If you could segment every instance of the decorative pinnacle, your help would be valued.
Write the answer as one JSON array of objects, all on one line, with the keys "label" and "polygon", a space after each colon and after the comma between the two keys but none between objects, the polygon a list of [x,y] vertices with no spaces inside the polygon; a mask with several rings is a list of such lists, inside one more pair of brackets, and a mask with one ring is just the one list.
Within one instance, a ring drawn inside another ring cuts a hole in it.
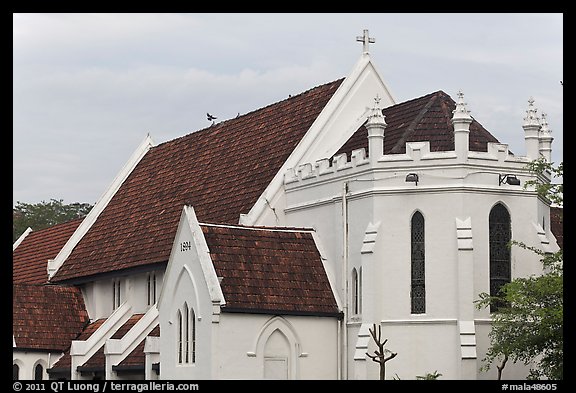
[{"label": "decorative pinnacle", "polygon": [[547,120],[546,121],[547,114],[543,112],[542,114],[541,112],[541,128],[540,130],[542,133],[549,134],[551,133],[551,129],[549,127]]},{"label": "decorative pinnacle", "polygon": [[464,95],[461,90],[457,93],[458,98],[458,102],[457,102],[455,110],[453,112],[453,120],[463,120],[465,119],[471,121],[473,120],[469,114],[471,112],[466,109],[467,103],[464,102]]},{"label": "decorative pinnacle", "polygon": [[536,114],[537,110],[534,106],[534,98],[530,97],[528,101],[529,105],[527,110],[526,112],[527,114],[525,118],[524,117],[524,122],[523,126],[540,126],[540,122]]},{"label": "decorative pinnacle", "polygon": [[368,117],[367,125],[381,125],[386,126],[385,117],[382,112],[382,108],[380,106],[381,97],[377,94],[375,98],[374,99],[374,106],[370,109],[370,113]]}]

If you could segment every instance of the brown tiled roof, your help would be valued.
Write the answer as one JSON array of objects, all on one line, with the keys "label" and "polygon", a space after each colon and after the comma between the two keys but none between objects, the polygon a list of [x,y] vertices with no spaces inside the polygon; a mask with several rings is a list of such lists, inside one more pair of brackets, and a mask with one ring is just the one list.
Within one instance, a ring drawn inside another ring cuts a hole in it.
[{"label": "brown tiled roof", "polygon": [[222,277],[221,286],[226,303],[222,311],[232,312],[237,311],[246,312],[308,314],[338,316],[339,311],[318,250],[311,232],[284,231],[265,229],[254,229],[238,226],[217,226],[201,224],[217,276]]},{"label": "brown tiled roof", "polygon": [[167,262],[183,205],[193,205],[199,221],[237,224],[240,214],[249,211],[340,85],[343,78],[239,117],[212,126],[151,148],[124,182],[95,222],[53,278],[55,282],[138,266]]},{"label": "brown tiled roof", "polygon": [[550,220],[551,230],[557,241],[558,246],[563,250],[563,208],[557,207],[550,207]]},{"label": "brown tiled roof", "polygon": [[89,321],[82,294],[78,288],[58,285],[35,285],[14,283],[13,288],[13,332],[17,348],[64,351],[70,346],[70,342],[77,337]]},{"label": "brown tiled roof", "polygon": [[82,221],[82,219],[77,219],[64,223],[58,224],[48,228],[29,233],[13,252],[13,283],[42,284],[48,282],[47,264],[48,260],[55,258],[58,253]]},{"label": "brown tiled roof", "polygon": [[[88,339],[106,320],[106,318],[101,318],[87,325],[78,336],[74,340],[84,341]],[[53,366],[51,370],[55,370],[64,369],[70,371],[71,363],[70,348],[71,342],[68,342],[68,348],[65,353]]]},{"label": "brown tiled roof", "polygon": [[[430,151],[454,151],[454,130],[451,121],[455,107],[455,101],[448,95],[441,90],[427,95],[382,109],[387,125],[384,136],[384,154],[396,154],[405,153],[405,142],[430,141]],[[499,141],[474,119],[470,126],[469,147],[470,151],[487,151],[487,142],[497,142]],[[367,131],[365,127],[361,126],[338,152],[350,154],[354,149],[365,148],[368,155],[368,146]]]},{"label": "brown tiled roof", "polygon": [[[144,348],[146,339],[144,338],[138,346],[123,360],[116,366],[112,369],[130,368],[135,367],[145,367],[145,357]],[[147,335],[149,336],[160,337],[160,326],[158,325]]]}]

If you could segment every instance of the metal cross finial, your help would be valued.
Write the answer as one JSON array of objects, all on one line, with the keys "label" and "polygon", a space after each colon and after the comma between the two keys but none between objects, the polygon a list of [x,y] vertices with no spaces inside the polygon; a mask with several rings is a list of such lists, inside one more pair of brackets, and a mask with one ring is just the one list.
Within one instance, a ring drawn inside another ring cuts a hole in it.
[{"label": "metal cross finial", "polygon": [[369,37],[369,33],[368,29],[364,29],[363,32],[363,36],[358,36],[356,37],[356,41],[364,43],[363,44],[363,53],[368,53],[369,51],[369,43],[375,43],[375,39]]}]

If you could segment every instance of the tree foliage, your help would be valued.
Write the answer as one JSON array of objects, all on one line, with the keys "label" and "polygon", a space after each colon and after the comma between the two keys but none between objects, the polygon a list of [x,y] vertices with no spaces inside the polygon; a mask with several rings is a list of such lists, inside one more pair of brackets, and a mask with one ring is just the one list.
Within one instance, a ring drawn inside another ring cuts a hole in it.
[{"label": "tree foliage", "polygon": [[[480,309],[498,303],[498,310],[492,314],[492,326],[489,336],[491,345],[484,360],[483,371],[488,370],[497,359],[505,359],[498,367],[500,375],[508,359],[514,362],[533,363],[528,378],[533,379],[545,378],[556,379],[563,379],[563,254],[562,249],[554,253],[548,253],[518,241],[513,240],[510,245],[530,250],[540,256],[544,274],[520,278],[516,278],[503,286],[498,296],[492,296],[482,292],[476,306]],[[539,176],[535,180],[526,183],[525,187],[534,186],[540,196],[562,207],[563,201],[563,184],[551,184],[542,175],[546,170],[555,177],[562,177],[563,171],[562,163],[557,167],[541,159],[532,162],[528,167]]]},{"label": "tree foliage", "polygon": [[13,209],[13,242],[17,240],[28,227],[37,230],[43,229],[61,223],[86,216],[93,206],[87,203],[78,203],[64,204],[62,200],[51,199],[49,202],[44,201],[35,204],[23,203],[19,201]]}]

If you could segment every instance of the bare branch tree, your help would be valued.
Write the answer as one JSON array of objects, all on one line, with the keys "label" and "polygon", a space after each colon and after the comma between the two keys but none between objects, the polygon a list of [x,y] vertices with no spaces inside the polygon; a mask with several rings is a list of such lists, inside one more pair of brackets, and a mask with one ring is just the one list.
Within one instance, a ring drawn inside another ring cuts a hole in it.
[{"label": "bare branch tree", "polygon": [[498,375],[497,379],[500,380],[501,380],[502,372],[508,360],[508,354],[505,354],[505,355],[500,365],[497,365]]},{"label": "bare branch tree", "polygon": [[378,326],[378,332],[376,336],[376,324],[373,324],[373,327],[369,331],[378,349],[374,351],[374,356],[366,352],[366,355],[371,358],[374,362],[379,363],[380,367],[380,380],[385,380],[385,363],[390,360],[397,356],[397,353],[392,352],[384,348],[385,344],[387,343],[388,339],[382,341],[381,330],[381,326]]}]

